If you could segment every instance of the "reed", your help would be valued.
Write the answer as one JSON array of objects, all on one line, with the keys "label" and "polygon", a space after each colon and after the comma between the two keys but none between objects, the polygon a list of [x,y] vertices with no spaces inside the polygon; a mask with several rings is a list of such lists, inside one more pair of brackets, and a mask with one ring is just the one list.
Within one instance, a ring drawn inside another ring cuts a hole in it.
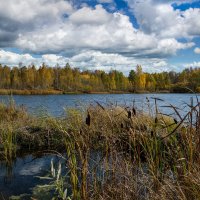
[{"label": "reed", "polygon": [[[170,105],[169,109],[173,109],[179,120],[178,122],[170,117],[157,111],[154,116],[149,116],[145,113],[131,114],[126,109],[119,107],[106,108],[99,104],[95,107],[91,106],[86,113],[87,117],[86,123],[84,126],[84,120],[80,120],[77,127],[77,119],[71,121],[70,138],[73,138],[74,145],[72,149],[77,152],[81,159],[80,171],[84,172],[84,176],[79,180],[84,182],[84,192],[81,192],[79,198],[86,199],[131,199],[135,198],[140,199],[191,199],[188,195],[188,191],[192,192],[192,198],[196,199],[200,198],[199,193],[200,183],[198,178],[191,178],[194,174],[199,173],[199,155],[198,151],[199,145],[199,109],[200,103],[191,107],[185,116],[181,116],[177,108]],[[91,152],[96,148],[102,157],[98,163],[91,169],[87,152]],[[92,182],[88,177],[92,176]],[[87,196],[84,195],[87,190]],[[77,163],[73,165],[77,166]]]},{"label": "reed", "polygon": [[16,137],[12,129],[12,127],[7,124],[5,124],[3,128],[3,130],[1,127],[0,134],[2,150],[2,156],[6,161],[8,163],[10,163],[8,162],[15,158],[16,152]]},{"label": "reed", "polygon": [[50,147],[57,151],[62,146],[66,153],[66,164],[69,174],[62,176],[61,171],[61,167],[58,167],[57,176],[53,165],[52,170],[52,174],[57,182],[54,189],[59,192],[59,199],[66,199],[65,185],[72,193],[66,195],[73,200],[106,199],[114,200],[121,199],[151,199],[155,200],[159,199],[168,200],[181,199],[179,200],[192,199],[200,199],[200,156],[199,152],[200,148],[200,104],[197,99],[196,105],[192,103],[188,105],[188,111],[184,116],[180,113],[179,109],[171,105],[167,107],[175,113],[173,117],[160,112],[156,102],[160,100],[155,98],[155,104],[149,113],[140,112],[135,108],[125,108],[113,105],[105,106],[96,101],[96,106],[92,105],[83,112],[73,109],[66,109],[66,117],[58,119],[48,116],[38,119],[33,118],[26,116],[25,121],[19,120],[19,116],[22,116],[15,106],[10,106],[10,111],[5,119],[1,113],[9,108],[5,106],[0,105],[0,121],[2,129],[1,136],[1,142],[5,147],[4,154],[9,158],[16,146],[20,146],[25,141],[32,139],[32,143],[41,143],[33,147]]}]

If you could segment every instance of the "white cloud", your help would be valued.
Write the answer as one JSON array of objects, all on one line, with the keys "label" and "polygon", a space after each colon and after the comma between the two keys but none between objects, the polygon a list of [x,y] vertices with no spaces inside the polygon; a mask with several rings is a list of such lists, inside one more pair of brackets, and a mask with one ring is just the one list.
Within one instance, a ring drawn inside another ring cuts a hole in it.
[{"label": "white cloud", "polygon": [[176,42],[178,41],[173,38],[168,38],[170,39],[161,39],[158,44],[157,48],[153,49],[150,50],[145,52],[145,54],[151,54],[161,56],[162,54],[164,58],[165,56],[169,55],[175,55],[177,51],[177,50],[181,49],[185,49],[190,48],[195,45],[194,44],[193,42],[187,43],[182,43]]},{"label": "white cloud", "polygon": [[20,62],[23,65],[29,66],[27,65],[36,64],[34,65],[39,66],[43,63],[47,64],[49,66],[53,67],[57,65],[58,64],[61,66],[65,66],[65,64],[69,62],[69,59],[66,57],[60,56],[53,54],[45,54],[40,57],[34,57],[29,54],[21,54],[15,53],[8,51],[0,50],[0,64],[12,66],[18,66]]},{"label": "white cloud", "polygon": [[[0,47],[17,47],[25,52],[41,54],[41,58],[35,58],[28,54],[21,55],[4,51],[0,51],[0,62],[8,64],[29,63],[33,62],[39,64],[44,62],[52,66],[58,64],[63,65],[69,61],[73,66],[95,68],[109,69],[113,67],[122,71],[126,71],[137,64],[142,64],[146,71],[153,69],[158,70],[168,70],[172,66],[168,65],[166,59],[170,56],[176,55],[177,51],[195,46],[191,39],[200,35],[200,9],[189,9],[185,11],[174,10],[170,3],[174,2],[181,3],[181,0],[174,1],[170,0],[163,1],[159,0],[127,0],[136,18],[140,28],[136,29],[127,15],[117,12],[109,12],[101,5],[96,5],[93,9],[87,4],[82,4],[82,7],[74,5],[75,0],[25,0],[6,0],[8,1],[0,0]],[[114,5],[114,0],[98,0],[99,3],[111,3],[108,5]],[[181,42],[180,38],[185,38],[187,42]],[[64,56],[57,56],[61,54]]]},{"label": "white cloud", "polygon": [[84,51],[68,59],[71,66],[75,67],[79,67],[83,69],[88,69],[93,70],[100,69],[108,72],[109,70],[114,69],[121,71],[127,75],[131,69],[135,69],[138,64],[142,65],[144,71],[149,72],[153,72],[170,71],[171,69],[170,70],[171,65],[169,65],[165,59],[155,58],[146,58],[128,57],[114,53],[103,53],[99,51]]},{"label": "white cloud", "polygon": [[97,5],[94,10],[88,7],[84,7],[80,9],[75,12],[69,17],[69,21],[74,24],[79,24],[77,25],[86,24],[92,24],[96,25],[103,24],[110,20],[112,16],[104,9],[103,8],[101,5]]},{"label": "white cloud", "polygon": [[146,55],[150,57],[168,56],[176,54],[176,50],[188,48],[194,45],[193,43],[181,43],[173,38],[163,38],[159,39],[152,34],[146,34],[142,31],[134,28],[128,16],[118,13],[119,12],[111,13],[107,12],[102,6],[98,5],[94,9],[87,7],[82,8],[75,11],[65,21],[61,21],[48,27],[42,27],[31,32],[21,34],[16,41],[16,45],[20,48],[34,52],[49,53],[58,53],[63,52],[76,54],[85,49],[88,50],[99,50],[108,53],[128,54],[134,56],[144,56]]},{"label": "white cloud", "polygon": [[15,41],[19,35],[26,33],[31,33],[33,30],[51,26],[52,24],[56,24],[59,21],[64,20],[62,15],[68,15],[73,12],[74,9],[69,1],[59,0],[25,0],[27,1],[21,0],[9,0],[3,1],[5,0],[0,0],[0,47],[15,47]]},{"label": "white cloud", "polygon": [[41,56],[43,57],[37,61],[39,61],[39,63],[43,62],[52,67],[52,66],[56,66],[57,64],[61,66],[65,66],[65,64],[69,62],[69,59],[65,57],[56,55],[54,54],[46,54]]},{"label": "white cloud", "polygon": [[36,60],[29,54],[19,54],[7,51],[1,50],[0,51],[0,64],[12,65],[13,67],[13,65],[18,66],[18,64],[22,62],[24,64],[30,64]]},{"label": "white cloud", "polygon": [[44,63],[49,66],[53,67],[57,65],[57,64],[62,67],[66,65],[66,63],[70,63],[71,67],[78,67],[84,69],[94,70],[99,69],[104,70],[108,72],[111,69],[115,69],[124,72],[126,75],[131,69],[135,69],[138,64],[142,64],[144,70],[148,72],[156,71],[159,72],[165,70],[169,71],[167,63],[165,59],[150,58],[144,59],[145,58],[129,57],[123,56],[115,53],[109,54],[98,51],[84,51],[74,56],[70,57],[59,56],[54,54],[46,54],[41,57],[37,58],[33,57],[29,54],[20,54],[2,50],[0,50],[0,64],[6,64],[10,66],[16,66],[20,63],[27,66],[32,64],[36,64],[36,67],[40,66]]},{"label": "white cloud", "polygon": [[200,48],[198,47],[197,46],[194,50],[194,53],[199,54],[200,54]]},{"label": "white cloud", "polygon": [[194,63],[190,63],[184,64],[185,69],[186,68],[188,68],[192,67],[193,68],[200,67],[200,62],[192,62]]},{"label": "white cloud", "polygon": [[127,0],[127,1],[135,16],[139,24],[142,31],[149,34],[154,34],[158,37],[166,38],[170,37],[177,38],[181,38],[183,37],[188,38],[192,38],[200,35],[200,23],[199,19],[200,17],[200,9],[198,8],[193,9],[191,8],[185,11],[178,10],[174,10],[171,3],[178,2],[180,3],[182,1],[171,1],[149,0]]},{"label": "white cloud", "polygon": [[57,0],[33,0],[35,1],[29,0],[14,0],[16,1],[10,0],[0,0],[0,15],[6,18],[8,18],[22,23],[26,22],[30,22],[34,19],[34,22],[40,23],[50,21],[54,21],[59,19],[62,14],[70,14],[73,10],[73,8],[69,1]]}]

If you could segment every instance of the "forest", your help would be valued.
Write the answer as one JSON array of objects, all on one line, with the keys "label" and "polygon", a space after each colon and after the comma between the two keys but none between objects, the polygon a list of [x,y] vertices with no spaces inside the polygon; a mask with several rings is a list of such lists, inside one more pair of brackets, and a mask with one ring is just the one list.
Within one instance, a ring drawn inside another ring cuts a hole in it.
[{"label": "forest", "polygon": [[141,66],[137,65],[135,69],[130,71],[128,76],[125,76],[122,72],[115,70],[111,70],[107,73],[101,70],[92,71],[88,70],[83,71],[78,68],[73,68],[68,64],[64,67],[49,67],[43,63],[38,69],[34,65],[30,66],[16,67],[2,66],[0,63],[0,92],[1,94],[7,91],[13,90],[18,91],[27,91],[31,90],[35,91],[46,90],[55,91],[53,92],[59,91],[62,93],[83,93],[118,92],[132,92],[136,93],[153,92],[200,92],[200,68],[188,68],[179,73],[173,71],[157,73],[148,73],[143,71]]}]

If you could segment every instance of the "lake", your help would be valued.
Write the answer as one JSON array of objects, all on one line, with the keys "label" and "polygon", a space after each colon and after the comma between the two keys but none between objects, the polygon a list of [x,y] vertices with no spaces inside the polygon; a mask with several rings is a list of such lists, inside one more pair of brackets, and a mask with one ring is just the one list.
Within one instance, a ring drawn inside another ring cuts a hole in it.
[{"label": "lake", "polygon": [[[21,105],[25,106],[28,110],[28,112],[34,114],[47,113],[53,116],[62,116],[64,113],[64,108],[71,107],[82,109],[86,108],[88,105],[93,104],[97,101],[104,106],[114,104],[114,105],[129,106],[134,106],[141,110],[148,111],[147,102],[147,97],[150,101],[151,108],[154,104],[154,98],[159,98],[165,101],[157,101],[159,106],[167,106],[170,104],[179,108],[181,112],[187,111],[186,104],[190,104],[192,97],[196,103],[196,98],[195,94],[75,94],[69,95],[13,95],[12,97],[17,105]],[[6,96],[0,95],[0,101],[5,103],[9,103],[10,96]],[[172,112],[172,110],[164,107],[160,107],[161,111],[168,114]],[[199,93],[197,96],[200,97]]]}]

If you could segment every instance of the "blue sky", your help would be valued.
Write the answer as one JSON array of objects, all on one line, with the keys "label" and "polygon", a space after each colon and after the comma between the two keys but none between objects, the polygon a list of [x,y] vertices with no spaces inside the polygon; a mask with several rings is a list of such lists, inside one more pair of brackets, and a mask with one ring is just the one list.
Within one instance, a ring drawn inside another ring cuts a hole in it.
[{"label": "blue sky", "polygon": [[188,67],[200,67],[200,1],[190,0],[83,0],[16,0],[0,0],[0,63],[12,66],[16,66],[21,62],[25,65],[35,64],[37,66],[44,62],[50,66],[54,66],[58,64],[63,67],[68,61],[72,67],[76,67],[93,70],[100,69],[108,71],[112,69],[120,70],[126,74],[138,64],[142,64],[144,71],[148,72],[175,71],[180,71]]}]

